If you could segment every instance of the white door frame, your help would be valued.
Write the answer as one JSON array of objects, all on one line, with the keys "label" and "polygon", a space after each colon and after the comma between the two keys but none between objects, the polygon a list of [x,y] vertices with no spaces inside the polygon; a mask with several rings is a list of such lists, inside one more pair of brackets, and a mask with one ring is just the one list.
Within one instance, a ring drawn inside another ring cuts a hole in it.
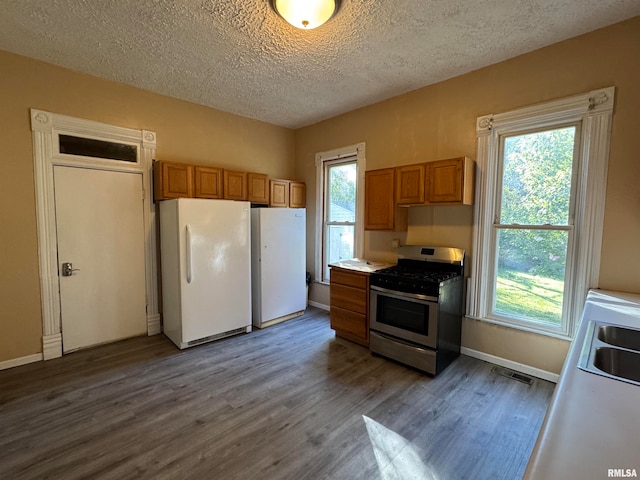
[{"label": "white door frame", "polygon": [[[149,336],[161,332],[160,317],[158,310],[158,295],[156,253],[156,226],[155,211],[152,200],[152,162],[155,155],[156,135],[151,131],[130,129],[38,110],[31,109],[31,126],[33,139],[38,245],[43,329],[42,344],[44,361],[62,356],[61,310],[59,288],[53,169],[55,165],[70,166],[142,174],[144,194],[145,270],[147,316],[147,331]],[[58,134],[66,134],[94,139],[136,145],[138,153],[136,163],[64,154],[59,151]]]}]

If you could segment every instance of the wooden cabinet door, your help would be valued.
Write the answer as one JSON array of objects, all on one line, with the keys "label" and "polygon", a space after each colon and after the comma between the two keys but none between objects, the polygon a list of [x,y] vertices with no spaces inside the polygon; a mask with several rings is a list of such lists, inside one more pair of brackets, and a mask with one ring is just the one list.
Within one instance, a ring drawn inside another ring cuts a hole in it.
[{"label": "wooden cabinet door", "polygon": [[290,182],[289,187],[289,198],[290,196],[289,206],[292,208],[306,208],[306,187],[305,183],[301,182]]},{"label": "wooden cabinet door", "polygon": [[154,201],[194,196],[193,181],[193,166],[185,164],[175,163],[162,161],[158,161],[153,163],[154,189]]},{"label": "wooden cabinet door", "polygon": [[234,171],[224,170],[223,176],[224,182],[223,190],[225,199],[234,200],[246,201],[248,197],[247,180],[247,172]]},{"label": "wooden cabinet door", "polygon": [[269,203],[269,184],[268,175],[256,173],[248,173],[248,200],[252,203],[266,205]]},{"label": "wooden cabinet door", "polygon": [[428,164],[429,168],[429,203],[437,203],[461,202],[462,198],[462,164],[461,159],[446,160],[431,162]]},{"label": "wooden cabinet door", "polygon": [[195,198],[202,198],[219,199],[223,198],[223,171],[221,168],[200,166],[194,166],[195,182]]},{"label": "wooden cabinet door", "polygon": [[432,162],[428,163],[428,203],[443,203],[464,204],[469,205],[473,204],[474,165],[472,161],[465,157],[457,158]]},{"label": "wooden cabinet door", "polygon": [[270,182],[270,198],[269,207],[289,207],[289,181],[285,180],[276,180],[272,179]]},{"label": "wooden cabinet door", "polygon": [[395,175],[393,167],[388,169],[373,170],[365,172],[365,230],[384,230],[401,231],[407,229],[408,208],[398,208],[395,204],[394,188],[395,184]]},{"label": "wooden cabinet door", "polygon": [[393,230],[394,226],[394,168],[388,168],[386,169],[374,170],[365,172],[365,229],[370,230]]},{"label": "wooden cabinet door", "polygon": [[395,171],[396,179],[396,204],[401,205],[407,205],[424,204],[425,200],[425,167],[422,163],[415,165],[396,167]]}]

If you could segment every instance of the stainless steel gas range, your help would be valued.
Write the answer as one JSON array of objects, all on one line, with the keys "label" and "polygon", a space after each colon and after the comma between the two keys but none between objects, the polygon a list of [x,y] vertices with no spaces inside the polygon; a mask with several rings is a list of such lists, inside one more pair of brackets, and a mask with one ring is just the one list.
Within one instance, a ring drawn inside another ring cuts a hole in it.
[{"label": "stainless steel gas range", "polygon": [[417,246],[400,246],[398,250],[398,262],[396,266],[373,272],[370,276],[370,348],[372,352],[398,361],[436,376],[460,354],[461,323],[463,312],[464,250],[456,248]]}]

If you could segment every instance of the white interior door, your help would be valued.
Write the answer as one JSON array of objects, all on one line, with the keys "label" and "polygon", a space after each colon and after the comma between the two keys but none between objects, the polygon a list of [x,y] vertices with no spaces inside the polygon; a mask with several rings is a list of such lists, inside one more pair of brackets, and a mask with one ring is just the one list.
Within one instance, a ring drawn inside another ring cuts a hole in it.
[{"label": "white interior door", "polygon": [[[55,198],[63,351],[69,352],[77,349],[146,333],[145,266],[142,174],[58,166],[54,166]],[[68,277],[63,274],[63,263],[72,263],[73,272]]]}]

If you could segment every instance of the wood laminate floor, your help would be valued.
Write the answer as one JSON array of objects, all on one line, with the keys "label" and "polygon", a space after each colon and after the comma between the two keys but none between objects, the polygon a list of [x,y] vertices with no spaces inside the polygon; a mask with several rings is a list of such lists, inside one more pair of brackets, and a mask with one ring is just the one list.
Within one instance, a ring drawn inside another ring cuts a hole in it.
[{"label": "wood laminate floor", "polygon": [[463,355],[435,379],[383,358],[371,355],[367,349],[333,336],[327,313],[310,307],[305,316],[262,330],[181,351],[162,335],[137,338],[73,353],[55,360],[0,371],[0,479],[349,479],[417,479],[440,480],[521,478],[553,390],[553,384],[535,378],[531,386],[490,372],[492,365]]}]

